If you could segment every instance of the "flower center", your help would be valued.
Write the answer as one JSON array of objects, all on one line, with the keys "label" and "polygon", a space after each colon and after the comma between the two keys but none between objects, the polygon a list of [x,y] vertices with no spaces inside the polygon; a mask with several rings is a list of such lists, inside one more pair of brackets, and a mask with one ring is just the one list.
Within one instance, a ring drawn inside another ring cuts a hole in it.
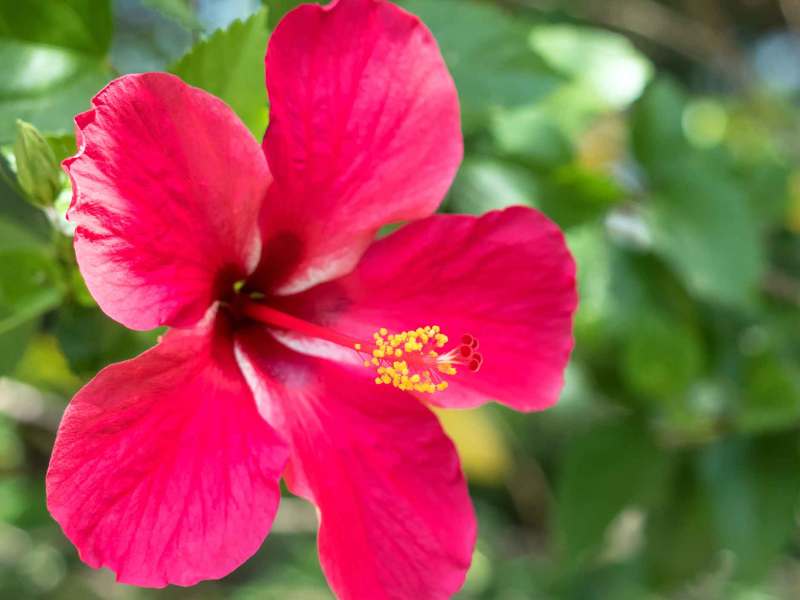
[{"label": "flower center", "polygon": [[242,314],[264,324],[324,340],[350,349],[357,353],[365,366],[375,370],[374,382],[379,385],[391,385],[401,390],[432,394],[447,389],[448,383],[443,377],[457,375],[456,366],[462,366],[473,372],[478,372],[483,362],[483,356],[478,352],[479,341],[469,333],[462,336],[459,344],[448,346],[449,338],[438,325],[426,326],[415,329],[393,333],[383,326],[368,340],[362,340],[304,320],[244,297],[240,295],[237,305]]}]

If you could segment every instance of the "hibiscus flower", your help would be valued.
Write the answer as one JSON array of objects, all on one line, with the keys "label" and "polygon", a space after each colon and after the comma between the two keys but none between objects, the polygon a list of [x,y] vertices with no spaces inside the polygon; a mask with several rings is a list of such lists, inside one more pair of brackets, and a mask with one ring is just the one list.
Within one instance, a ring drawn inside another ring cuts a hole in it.
[{"label": "hibiscus flower", "polygon": [[[76,394],[64,414],[47,477],[48,508],[88,565],[111,568],[121,582],[146,586],[187,585],[228,574],[258,550],[269,531],[279,503],[281,475],[290,491],[314,503],[320,512],[319,551],[324,572],[339,598],[447,598],[461,587],[475,546],[476,522],[456,452],[429,407],[471,407],[493,399],[518,410],[539,410],[556,403],[572,344],[571,322],[576,303],[574,265],[558,228],[534,209],[517,207],[480,216],[433,215],[463,158],[457,92],[432,36],[418,19],[383,0],[337,0],[326,6],[304,5],[284,17],[271,37],[265,62],[271,121],[261,147],[227,105],[163,72],[131,75],[114,80],[93,99],[91,110],[76,117],[79,152],[64,163],[75,190],[68,217],[75,225],[75,255],[90,291],[106,315],[133,329],[170,328],[155,347],[136,358],[106,368]],[[412,222],[376,242],[379,227],[401,221]]]}]

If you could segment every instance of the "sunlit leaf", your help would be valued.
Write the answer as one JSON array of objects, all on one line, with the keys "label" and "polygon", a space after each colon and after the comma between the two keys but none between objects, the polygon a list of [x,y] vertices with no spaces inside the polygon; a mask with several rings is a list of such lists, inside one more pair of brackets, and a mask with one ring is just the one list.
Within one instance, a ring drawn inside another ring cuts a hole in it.
[{"label": "sunlit leaf", "polygon": [[493,135],[499,149],[502,153],[518,157],[526,162],[538,167],[552,167],[569,162],[574,156],[574,149],[569,140],[549,113],[537,106],[510,110],[499,109],[493,112],[491,122]]},{"label": "sunlit leaf", "polygon": [[262,9],[244,21],[236,21],[225,29],[219,30],[195,46],[169,70],[190,84],[205,89],[223,100],[233,108],[255,136],[260,139],[266,128],[268,117],[268,107],[264,79],[264,56],[268,37],[267,10]]},{"label": "sunlit leaf", "polygon": [[600,29],[559,24],[536,26],[531,34],[531,44],[546,61],[556,69],[567,74],[603,107],[622,108],[638,98],[652,74],[653,69],[649,60],[624,36]]}]

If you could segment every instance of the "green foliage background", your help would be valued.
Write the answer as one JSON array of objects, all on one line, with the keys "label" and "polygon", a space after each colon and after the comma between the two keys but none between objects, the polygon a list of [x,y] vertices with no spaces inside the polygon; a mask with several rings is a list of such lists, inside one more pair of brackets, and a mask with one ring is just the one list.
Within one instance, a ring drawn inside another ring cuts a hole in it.
[{"label": "green foliage background", "polygon": [[[442,210],[475,213],[516,203],[537,206],[563,226],[577,260],[582,301],[576,320],[577,345],[561,404],[542,414],[522,415],[496,407],[442,415],[462,453],[482,528],[472,570],[460,599],[779,599],[800,597],[800,539],[797,516],[800,481],[800,63],[800,23],[787,2],[644,0],[404,0],[403,6],[422,17],[437,38],[460,91],[467,157]],[[84,567],[44,507],[43,478],[60,413],[73,392],[105,364],[135,355],[154,342],[157,333],[130,333],[100,313],[77,273],[64,214],[71,193],[57,163],[75,150],[70,121],[105,83],[120,73],[166,69],[228,101],[258,137],[269,122],[261,65],[270,27],[297,2],[244,0],[0,0],[0,598],[233,598],[330,598],[316,559],[313,510],[299,500],[286,498],[274,532],[256,557],[225,580],[185,589],[140,590],[114,584],[112,575]]]}]

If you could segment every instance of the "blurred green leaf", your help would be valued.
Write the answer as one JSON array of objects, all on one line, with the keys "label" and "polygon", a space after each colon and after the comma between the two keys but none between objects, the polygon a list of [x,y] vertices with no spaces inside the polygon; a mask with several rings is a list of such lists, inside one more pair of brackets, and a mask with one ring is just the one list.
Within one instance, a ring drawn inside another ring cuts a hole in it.
[{"label": "blurred green leaf", "polygon": [[737,406],[736,424],[740,431],[757,433],[772,430],[795,427],[800,419],[800,369],[797,363],[773,350],[769,349],[746,358],[743,367],[743,387],[740,391],[741,400]]},{"label": "blurred green leaf", "polygon": [[0,336],[51,309],[57,305],[62,297],[63,291],[52,259],[42,251],[28,249],[0,250]]},{"label": "blurred green leaf", "polygon": [[510,110],[500,109],[493,111],[491,122],[493,135],[499,149],[502,153],[517,157],[536,167],[554,167],[571,161],[574,156],[574,150],[570,141],[547,112],[537,106]]},{"label": "blurred green leaf", "polygon": [[87,379],[108,364],[132,358],[154,345],[160,331],[140,332],[130,330],[112,320],[97,309],[71,305],[65,305],[57,312],[54,333],[72,372]]},{"label": "blurred green leaf", "polygon": [[654,247],[682,276],[690,289],[701,297],[734,306],[745,307],[751,304],[756,294],[764,268],[764,258],[756,221],[752,217],[745,197],[739,188],[722,172],[710,165],[695,161],[685,164],[673,157],[671,170],[663,178],[663,184],[651,197],[647,209],[647,220],[652,229]]},{"label": "blurred green leaf", "polygon": [[622,198],[621,190],[614,181],[603,175],[592,172],[577,165],[564,165],[545,174],[537,174],[522,166],[510,161],[475,158],[464,162],[455,180],[446,206],[451,210],[476,214],[513,205],[526,205],[536,207],[561,226],[566,228],[593,220],[603,214]]},{"label": "blurred green leaf", "polygon": [[28,249],[36,249],[41,246],[42,240],[33,233],[21,227],[13,221],[0,216],[0,252],[15,249],[27,248]]},{"label": "blurred green leaf", "polygon": [[106,58],[110,44],[112,28],[110,3],[105,0],[65,0],[58,2],[35,0],[23,3],[12,0],[1,0],[0,5],[0,64],[4,65],[4,72],[0,82],[0,142],[13,139],[15,119],[20,118],[30,122],[44,132],[71,131],[72,116],[88,108],[90,99],[113,75]]},{"label": "blurred green leaf", "polygon": [[537,178],[525,168],[510,163],[497,160],[476,158],[464,161],[453,185],[447,207],[455,211],[478,214],[491,210],[498,209],[517,204],[530,205],[539,193]]},{"label": "blurred green leaf", "polygon": [[751,304],[757,291],[764,265],[759,226],[751,211],[742,185],[735,180],[724,156],[691,149],[683,131],[685,94],[670,80],[659,80],[650,86],[637,105],[634,115],[632,133],[634,151],[647,169],[651,191],[646,208],[648,222],[652,230],[654,247],[682,276],[691,290],[703,298],[732,306],[745,307]]},{"label": "blurred green leaf", "polygon": [[645,561],[650,582],[656,589],[671,590],[685,586],[705,571],[713,567],[720,559],[713,523],[712,504],[705,487],[700,484],[691,457],[683,457],[682,464],[676,471],[669,491],[647,520],[645,532]]},{"label": "blurred green leaf", "polygon": [[68,396],[75,392],[80,386],[82,382],[71,370],[67,361],[55,337],[48,334],[38,334],[31,340],[17,366],[13,374],[15,378],[41,389]]},{"label": "blurred green leaf", "polygon": [[61,188],[61,171],[51,147],[34,126],[18,119],[17,124],[17,134],[14,146],[18,180],[21,187],[33,204],[41,208],[52,207]]},{"label": "blurred green leaf", "polygon": [[[12,373],[21,359],[28,344],[39,326],[39,322],[35,319],[20,322],[17,326],[12,326],[4,333],[0,333],[0,377]],[[0,319],[3,311],[0,307]]]},{"label": "blurred green leaf", "polygon": [[682,395],[686,393],[689,387],[699,376],[702,370],[705,355],[698,333],[687,323],[652,309],[637,315],[632,315],[629,333],[624,345],[622,369],[625,380],[632,391],[647,398],[656,398],[665,403],[678,404]]},{"label": "blurred green leaf", "polygon": [[530,36],[532,46],[552,67],[571,76],[587,95],[597,100],[601,108],[611,107],[622,108],[638,98],[652,74],[653,69],[649,60],[624,36],[605,30],[561,24],[551,25],[536,25]]},{"label": "blurred green leaf", "polygon": [[654,170],[671,164],[674,159],[683,156],[688,149],[688,142],[684,136],[682,123],[684,107],[686,102],[685,96],[681,89],[669,79],[663,78],[653,82],[636,104],[631,118],[631,139],[635,156],[648,168]]},{"label": "blurred green leaf", "polygon": [[[28,202],[14,172],[4,157],[0,152],[0,233],[5,233],[0,238],[0,247],[15,247],[13,242],[20,234],[26,238],[32,238],[40,242],[47,240],[51,229],[43,211],[37,209]],[[3,240],[8,238],[5,244]]]},{"label": "blurred green leaf", "polygon": [[17,40],[74,50],[88,55],[101,56],[107,52],[111,44],[112,24],[110,3],[104,0],[32,0],[21,2],[13,0],[0,0],[0,38]]},{"label": "blurred green leaf", "polygon": [[169,70],[188,83],[204,89],[220,98],[232,107],[254,135],[260,139],[266,128],[268,117],[268,104],[264,84],[264,55],[269,33],[267,25],[267,9],[263,8],[245,21],[236,21],[227,28],[219,30],[196,45]]},{"label": "blurred green leaf", "polygon": [[[37,246],[35,240],[19,230],[14,236],[10,236],[0,243],[0,375],[7,374],[13,370],[21,358],[28,343],[36,329],[39,317],[59,304],[63,293],[52,258],[41,248]],[[3,232],[4,223],[0,220],[0,237]]]},{"label": "blurred green leaf", "polygon": [[769,162],[756,164],[751,167],[737,172],[737,178],[741,183],[747,195],[750,212],[757,221],[760,229],[769,228],[775,223],[782,222],[787,214],[789,209],[790,192],[800,181],[792,173],[788,166]]},{"label": "blurred green leaf", "polygon": [[538,207],[563,228],[568,228],[583,223],[595,220],[607,213],[612,207],[624,199],[623,190],[614,179],[604,174],[587,169],[577,164],[568,164],[553,170],[542,182],[541,194],[536,203]]},{"label": "blurred green leaf", "polygon": [[793,537],[796,530],[796,517],[800,495],[800,452],[795,434],[788,434],[749,441],[741,440],[729,440],[713,446],[703,453],[701,459],[701,473],[709,494],[713,501],[713,523],[717,530],[721,547],[733,552],[735,557],[733,567],[737,579],[758,580],[766,575],[778,552],[786,546]]},{"label": "blurred green leaf", "polygon": [[611,289],[611,269],[609,241],[601,224],[593,223],[571,229],[567,234],[567,243],[577,264],[579,303],[574,322],[574,331],[576,339],[576,353],[589,358],[596,354],[607,358],[609,354],[606,347],[610,307],[618,301]]},{"label": "blurred green leaf", "polygon": [[431,30],[436,38],[459,91],[464,127],[468,132],[480,127],[490,107],[512,107],[535,102],[554,90],[563,78],[546,65],[528,44],[529,28],[517,21],[498,7],[469,0],[404,0],[402,6],[420,17]]},{"label": "blurred green leaf", "polygon": [[647,509],[659,496],[668,471],[669,462],[667,454],[659,448],[641,423],[631,420],[603,423],[585,434],[575,438],[566,450],[557,491],[557,506],[556,521],[557,533],[569,564],[576,565],[597,554],[604,542],[607,528],[614,518],[625,508]]}]

